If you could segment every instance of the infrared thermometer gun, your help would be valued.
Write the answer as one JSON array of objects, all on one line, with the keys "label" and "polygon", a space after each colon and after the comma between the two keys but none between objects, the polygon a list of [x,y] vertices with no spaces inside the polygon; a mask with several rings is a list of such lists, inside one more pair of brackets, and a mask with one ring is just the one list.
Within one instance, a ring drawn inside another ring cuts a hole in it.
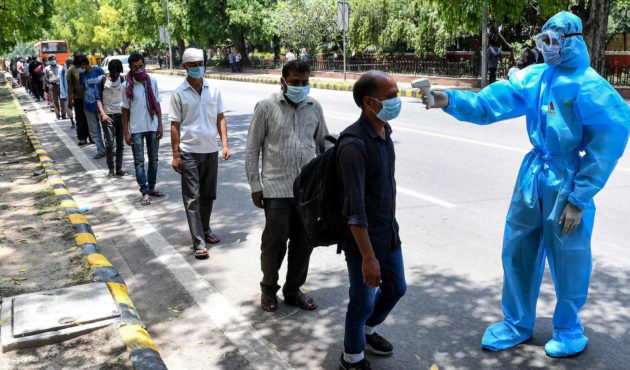
[{"label": "infrared thermometer gun", "polygon": [[420,79],[414,80],[411,84],[412,87],[421,89],[422,93],[423,96],[427,96],[428,100],[427,108],[431,108],[434,104],[434,97],[431,93],[431,83],[429,79],[427,78],[422,78]]}]

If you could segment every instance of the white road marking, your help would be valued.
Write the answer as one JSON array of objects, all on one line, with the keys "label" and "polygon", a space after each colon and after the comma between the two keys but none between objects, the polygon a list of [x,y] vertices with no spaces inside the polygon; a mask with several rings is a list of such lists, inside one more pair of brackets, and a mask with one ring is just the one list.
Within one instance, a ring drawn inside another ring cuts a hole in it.
[{"label": "white road marking", "polygon": [[454,204],[446,201],[430,196],[426,195],[404,188],[397,186],[396,190],[400,193],[414,197],[431,203],[447,208],[454,208],[457,206]]},{"label": "white road marking", "polygon": [[[235,346],[255,369],[292,369],[291,365],[284,359],[278,351],[271,349],[270,344],[262,336],[214,286],[200,276],[196,271],[158,231],[145,219],[145,214],[149,209],[139,210],[129,204],[127,194],[133,191],[126,191],[108,181],[104,175],[104,170],[99,169],[82,150],[76,150],[76,144],[60,126],[50,122],[42,116],[41,108],[37,108],[27,113],[33,126],[46,125],[52,129],[76,159],[110,199],[113,205],[117,207],[119,213],[135,230],[136,235],[143,240],[154,253],[159,261],[164,265],[191,296],[198,306],[217,326]],[[30,117],[40,118],[35,120]]]},{"label": "white road marking", "polygon": [[[392,126],[396,131],[401,131],[415,133],[428,136],[460,142],[478,145],[509,151],[521,153],[527,153],[532,149],[527,149],[492,143],[456,136],[437,133],[424,130],[414,129],[406,127],[393,123]],[[329,116],[344,120],[348,122],[354,122],[357,117],[335,114],[325,113],[325,116]],[[616,166],[615,170],[626,172],[630,172],[630,167],[620,166]]]}]

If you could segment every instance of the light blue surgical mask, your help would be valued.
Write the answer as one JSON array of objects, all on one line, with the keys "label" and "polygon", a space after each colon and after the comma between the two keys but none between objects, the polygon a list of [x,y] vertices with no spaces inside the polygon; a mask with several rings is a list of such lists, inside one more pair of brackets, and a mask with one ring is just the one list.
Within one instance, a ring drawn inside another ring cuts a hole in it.
[{"label": "light blue surgical mask", "polygon": [[50,63],[50,65],[55,66],[57,64],[56,60],[51,60]]},{"label": "light blue surgical mask", "polygon": [[562,49],[560,45],[553,44],[551,45],[543,44],[541,49],[545,63],[551,66],[557,65],[561,63],[562,61],[561,49]]},{"label": "light blue surgical mask", "polygon": [[372,97],[372,99],[381,103],[382,107],[381,111],[377,113],[376,117],[383,122],[387,122],[396,118],[397,118],[400,113],[402,106],[402,102],[400,97],[396,97],[386,100],[380,101]]},{"label": "light blue surgical mask", "polygon": [[197,79],[202,78],[205,71],[205,67],[203,66],[199,66],[197,67],[188,67],[188,75],[192,78]]},{"label": "light blue surgical mask", "polygon": [[[287,88],[286,95],[291,101],[295,103],[299,103],[305,100],[307,97],[310,91],[310,86],[299,87],[293,86],[287,84]],[[286,84],[286,79],[285,82]]]},{"label": "light blue surgical mask", "polygon": [[77,68],[77,71],[80,73],[85,73],[85,69],[83,68]]}]

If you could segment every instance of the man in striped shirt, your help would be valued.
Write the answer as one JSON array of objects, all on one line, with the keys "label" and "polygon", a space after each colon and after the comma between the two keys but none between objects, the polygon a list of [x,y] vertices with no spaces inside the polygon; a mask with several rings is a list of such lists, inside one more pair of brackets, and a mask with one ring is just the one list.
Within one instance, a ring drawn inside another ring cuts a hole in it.
[{"label": "man in striped shirt", "polygon": [[[319,153],[328,132],[320,103],[308,96],[310,70],[307,63],[295,60],[285,64],[282,71],[281,86],[282,90],[257,103],[249,130],[247,144],[245,165],[254,205],[259,208],[264,208],[266,222],[262,237],[261,252],[261,269],[263,273],[261,284],[261,305],[263,310],[272,312],[277,310],[278,272],[288,248],[288,270],[283,290],[284,302],[310,311],[318,307],[314,299],[302,293],[299,288],[305,283],[312,248],[307,242],[304,229],[299,219],[293,193],[293,183],[303,167]],[[259,169],[259,159],[262,150],[262,179]]]}]

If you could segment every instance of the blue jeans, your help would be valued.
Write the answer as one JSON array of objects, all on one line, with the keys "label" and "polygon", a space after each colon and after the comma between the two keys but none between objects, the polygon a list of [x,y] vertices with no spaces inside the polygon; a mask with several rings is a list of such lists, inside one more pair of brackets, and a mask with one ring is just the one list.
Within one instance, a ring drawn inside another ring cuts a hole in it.
[{"label": "blue jeans", "polygon": [[382,282],[379,288],[372,288],[363,283],[362,264],[362,256],[358,253],[346,253],[346,259],[350,283],[349,294],[350,298],[345,323],[344,352],[348,354],[355,354],[362,353],[366,347],[365,334],[365,326],[375,327],[385,320],[398,301],[406,293],[406,285],[401,246],[395,250],[390,252],[387,259],[379,261]]},{"label": "blue jeans", "polygon": [[[157,131],[146,131],[148,132],[134,133],[131,134],[133,143],[132,149],[134,160],[135,170],[137,182],[140,187],[140,191],[143,195],[148,193],[155,188],[156,182],[158,163],[158,158],[159,142],[157,139]],[[144,163],[144,142],[146,139],[147,153],[149,161],[148,164],[148,180],[145,172]]]},{"label": "blue jeans", "polygon": [[106,154],[105,146],[103,140],[101,131],[101,127],[100,116],[98,112],[85,110],[85,115],[87,119],[89,134],[96,146],[97,150],[97,154],[102,155]]}]

